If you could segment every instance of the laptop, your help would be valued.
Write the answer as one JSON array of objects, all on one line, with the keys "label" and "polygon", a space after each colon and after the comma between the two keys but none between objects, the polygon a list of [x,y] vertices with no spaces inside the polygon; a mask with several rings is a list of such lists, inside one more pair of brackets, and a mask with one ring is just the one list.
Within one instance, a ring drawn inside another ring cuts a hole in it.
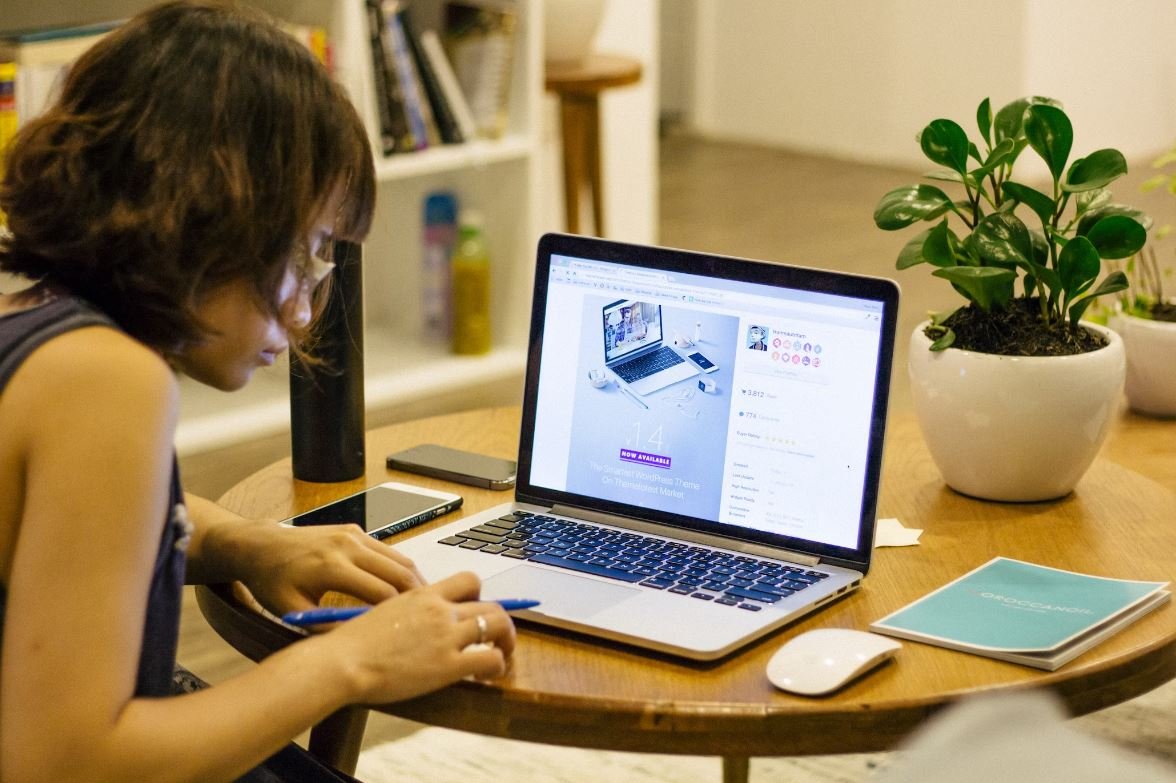
[{"label": "laptop", "polygon": [[[604,305],[602,312],[605,366],[611,371],[617,383],[642,396],[695,376],[699,370],[696,365],[689,363],[672,348],[664,344],[660,303],[654,302],[623,299]],[[677,341],[684,344],[688,340],[678,333]]]},{"label": "laptop", "polygon": [[[538,244],[516,484],[513,501],[398,542],[430,581],[467,569],[482,577],[484,599],[531,598],[542,604],[513,615],[522,620],[694,660],[715,660],[857,589],[870,567],[899,293],[890,280],[577,236],[548,234]],[[644,325],[687,338],[694,372],[688,380],[639,397],[601,373],[611,359],[600,338],[602,314],[623,302],[643,304]]]}]

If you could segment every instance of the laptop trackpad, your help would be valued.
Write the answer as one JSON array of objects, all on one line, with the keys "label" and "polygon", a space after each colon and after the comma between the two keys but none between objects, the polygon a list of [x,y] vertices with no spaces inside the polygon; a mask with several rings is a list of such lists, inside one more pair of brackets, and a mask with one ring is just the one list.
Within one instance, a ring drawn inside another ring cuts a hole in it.
[{"label": "laptop trackpad", "polygon": [[484,600],[514,598],[541,600],[541,605],[531,611],[555,617],[582,620],[628,599],[638,596],[643,591],[616,584],[605,583],[575,575],[546,570],[525,565],[521,565],[483,580],[481,595]]}]

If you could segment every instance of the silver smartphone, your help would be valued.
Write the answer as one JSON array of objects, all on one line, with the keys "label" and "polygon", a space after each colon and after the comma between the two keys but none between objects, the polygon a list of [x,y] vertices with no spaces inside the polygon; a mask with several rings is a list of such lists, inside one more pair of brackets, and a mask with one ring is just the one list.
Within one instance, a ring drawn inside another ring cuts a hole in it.
[{"label": "silver smartphone", "polygon": [[357,524],[373,537],[381,540],[459,508],[464,499],[457,494],[392,482],[387,482],[287,519],[282,523],[295,527],[316,525]]},{"label": "silver smartphone", "polygon": [[515,486],[517,466],[515,461],[488,456],[433,444],[422,444],[387,456],[386,464],[388,468],[496,490],[504,490]]}]

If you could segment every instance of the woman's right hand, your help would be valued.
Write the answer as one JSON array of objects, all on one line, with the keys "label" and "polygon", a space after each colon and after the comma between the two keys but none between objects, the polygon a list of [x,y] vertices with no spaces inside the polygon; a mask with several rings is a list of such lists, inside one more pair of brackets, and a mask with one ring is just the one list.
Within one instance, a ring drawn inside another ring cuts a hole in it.
[{"label": "woman's right hand", "polygon": [[[387,599],[359,617],[341,624],[313,641],[336,647],[332,654],[341,656],[356,688],[356,702],[372,704],[394,702],[425,694],[470,675],[480,678],[502,675],[515,645],[515,629],[510,616],[495,602],[478,602],[481,582],[473,573],[465,572]],[[479,616],[484,617],[486,646],[468,647],[480,641]]]}]

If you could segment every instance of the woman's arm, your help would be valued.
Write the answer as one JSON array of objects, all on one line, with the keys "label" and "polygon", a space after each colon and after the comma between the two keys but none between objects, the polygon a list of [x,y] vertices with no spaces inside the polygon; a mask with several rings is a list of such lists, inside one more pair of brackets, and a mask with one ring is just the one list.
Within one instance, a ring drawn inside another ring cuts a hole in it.
[{"label": "woman's arm", "polygon": [[[469,675],[500,674],[513,647],[513,626],[498,606],[472,602],[479,588],[476,578],[464,574],[380,604],[367,614],[277,654],[240,677],[203,692],[167,699],[133,698],[150,577],[167,508],[177,389],[172,373],[157,356],[113,330],[94,328],[68,333],[45,344],[24,363],[0,399],[6,438],[16,438],[24,458],[23,511],[12,565],[0,669],[0,778],[11,783],[70,780],[231,781],[291,738],[347,703],[390,701],[417,695]],[[494,649],[462,651],[478,634],[473,614],[486,615]]]},{"label": "woman's arm", "polygon": [[326,591],[335,590],[373,604],[425,583],[412,561],[364,533],[357,525],[339,525],[305,528],[280,527],[273,522],[249,520],[200,497],[189,494],[185,496],[194,530],[189,550],[187,581],[191,584],[206,584],[239,580],[245,583],[260,603],[275,614],[314,608]]}]

